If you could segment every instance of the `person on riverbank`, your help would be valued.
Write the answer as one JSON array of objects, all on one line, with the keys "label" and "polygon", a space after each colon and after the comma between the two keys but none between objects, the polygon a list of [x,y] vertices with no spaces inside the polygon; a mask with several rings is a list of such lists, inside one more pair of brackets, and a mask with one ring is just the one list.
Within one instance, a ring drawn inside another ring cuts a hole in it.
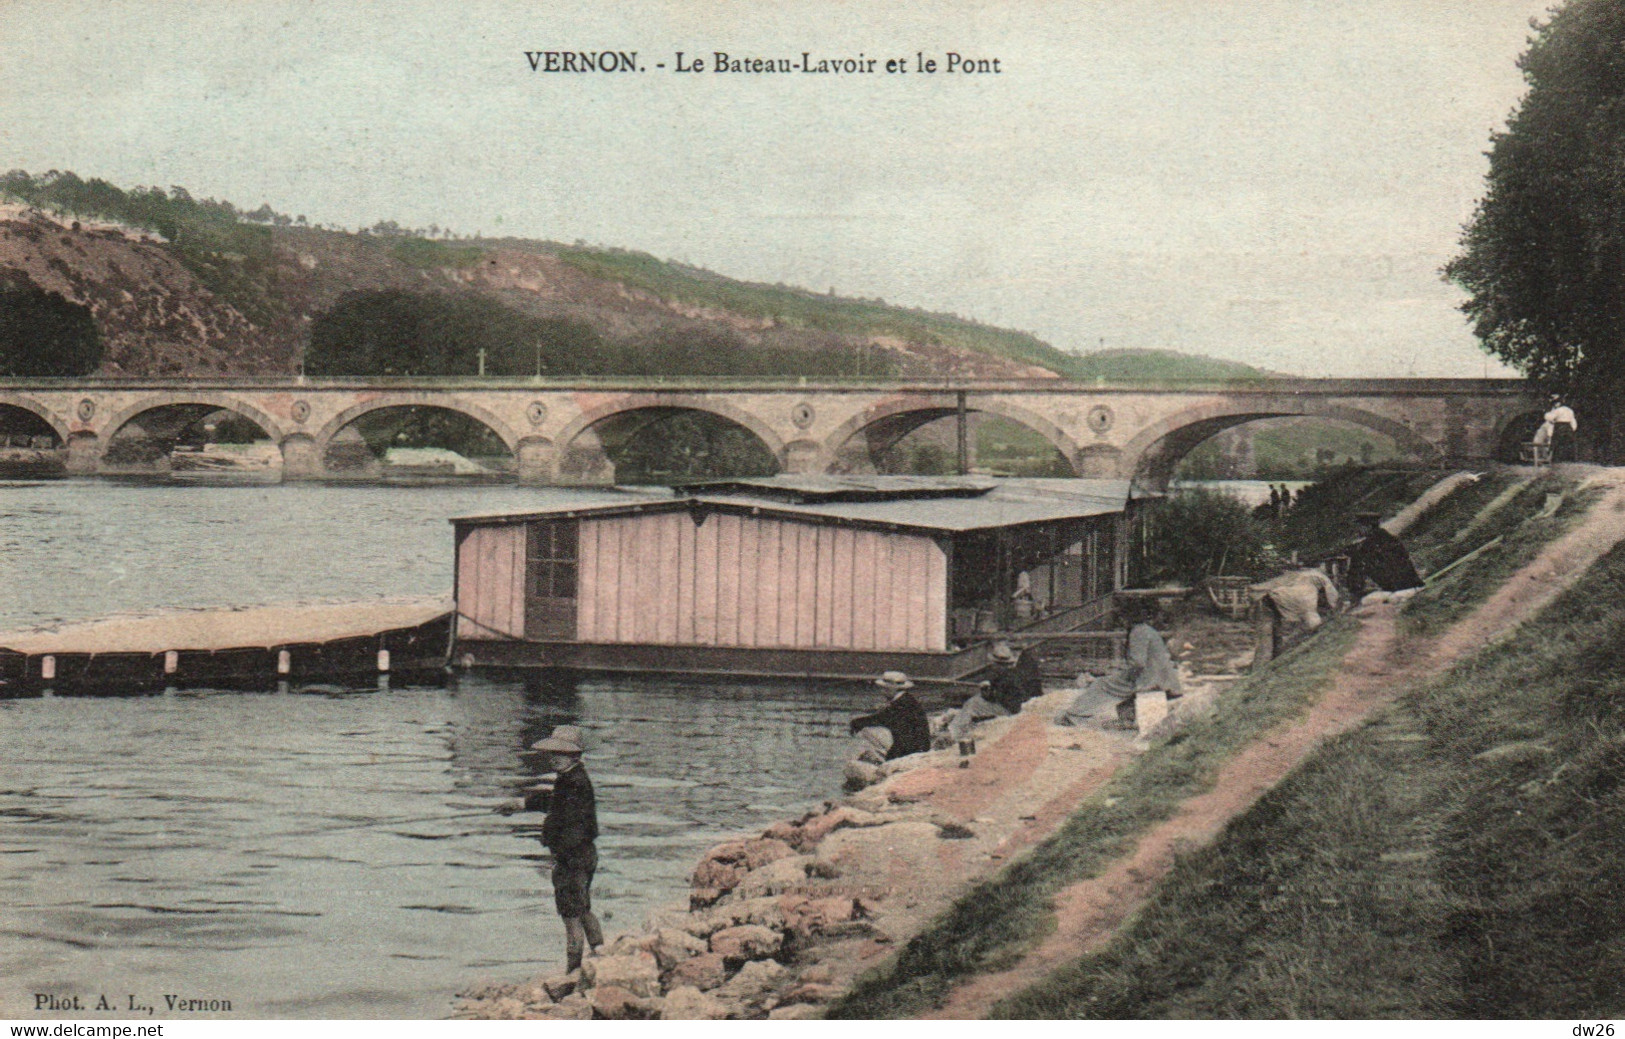
[{"label": "person on riverbank", "polygon": [[1573,461],[1575,457],[1575,439],[1577,432],[1577,420],[1573,410],[1563,403],[1560,397],[1553,395],[1551,399],[1551,409],[1544,414],[1542,423],[1534,437],[1534,444],[1549,447],[1549,460],[1553,462]]},{"label": "person on riverbank", "polygon": [[1043,693],[1036,656],[1030,649],[1017,654],[1008,643],[998,642],[989,655],[994,667],[989,679],[989,690],[985,695],[987,699],[1012,714],[1020,713],[1023,704]]},{"label": "person on riverbank", "polygon": [[1351,600],[1362,600],[1368,582],[1381,592],[1398,593],[1421,588],[1423,582],[1402,542],[1380,526],[1381,514],[1376,512],[1358,512],[1355,517],[1363,532],[1362,539],[1350,549],[1346,581]]},{"label": "person on riverbank", "polygon": [[597,865],[596,838],[598,834],[595,793],[582,759],[584,751],[580,727],[559,725],[550,736],[531,745],[531,750],[546,753],[549,769],[558,775],[550,791],[541,788],[505,805],[498,811],[546,810],[541,839],[553,856],[552,882],[556,909],[566,926],[567,972],[579,969],[588,943],[595,954],[604,941],[601,927],[591,908],[591,886]]},{"label": "person on riverbank", "polygon": [[892,743],[887,754],[887,761],[930,749],[930,732],[928,720],[921,704],[909,691],[914,685],[902,671],[886,671],[875,682],[888,696],[887,702],[879,711],[852,719],[849,725],[850,732],[855,735],[864,729],[877,726],[887,729],[892,734]]},{"label": "person on riverbank", "polygon": [[1136,719],[1135,700],[1137,694],[1161,690],[1172,700],[1182,695],[1182,684],[1162,634],[1152,625],[1152,614],[1147,606],[1131,601],[1121,608],[1120,616],[1128,632],[1125,660],[1122,666],[1090,682],[1055,720],[1059,725],[1078,725],[1091,716],[1092,705],[1103,695],[1118,699],[1116,712],[1119,724],[1126,728],[1134,728]]},{"label": "person on riverbank", "polygon": [[1322,611],[1333,612],[1341,606],[1341,597],[1335,582],[1320,568],[1305,568],[1285,573],[1268,581],[1249,586],[1257,604],[1255,614],[1255,668],[1275,658],[1281,651],[1285,628],[1290,625],[1306,633],[1316,631],[1323,624]]}]

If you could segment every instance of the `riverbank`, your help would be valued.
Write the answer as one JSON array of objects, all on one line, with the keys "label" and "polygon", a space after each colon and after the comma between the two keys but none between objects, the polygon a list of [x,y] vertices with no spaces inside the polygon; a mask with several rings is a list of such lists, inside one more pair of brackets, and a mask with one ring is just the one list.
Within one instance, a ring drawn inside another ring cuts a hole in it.
[{"label": "riverbank", "polygon": [[1065,951],[973,1007],[1003,1018],[1332,1018],[1607,1019],[1625,1005],[1618,964],[1625,951],[1625,902],[1616,871],[1625,812],[1619,748],[1625,725],[1618,657],[1625,633],[1620,607],[1625,581],[1625,495],[1616,469],[1599,481],[1607,495],[1578,525],[1501,583],[1481,607],[1434,638],[1419,638],[1403,624],[1387,636],[1398,650],[1370,672],[1341,675],[1346,684],[1377,683],[1384,703],[1365,725],[1324,746],[1207,847],[1176,862],[1125,928],[1089,927],[1070,910],[1083,901],[1070,898],[1059,907]]},{"label": "riverbank", "polygon": [[[1152,745],[1138,733],[1115,728],[1114,700],[1102,699],[1083,727],[1057,727],[1052,721],[1079,692],[1071,685],[1050,688],[1016,715],[982,722],[976,729],[977,754],[963,758],[953,747],[897,760],[878,783],[798,817],[716,845],[703,856],[692,875],[689,901],[653,913],[640,930],[612,937],[600,958],[589,958],[578,976],[541,976],[522,983],[478,983],[465,991],[456,1016],[469,1018],[578,1019],[808,1018],[821,1016],[828,1004],[944,912],[967,887],[981,883],[1054,834],[1075,808]],[[1161,734],[1209,712],[1249,662],[1235,644],[1250,641],[1250,625],[1203,616],[1180,620],[1171,640],[1181,657],[1188,690]]]},{"label": "riverbank", "polygon": [[814,812],[710,849],[695,869],[689,903],[654,912],[641,931],[617,936],[575,977],[538,978],[522,984],[479,984],[465,992],[458,1017],[568,1019],[814,1017],[861,974],[914,934],[968,883],[999,869],[1054,830],[1078,802],[1144,749],[1132,732],[1055,727],[1050,721],[1076,692],[1060,688],[1028,703],[1020,715],[985,722],[977,729],[978,754],[962,759],[954,748],[912,756],[882,781]]},{"label": "riverbank", "polygon": [[[1366,607],[1344,618],[1252,679],[1213,718],[1158,746],[1082,807],[1059,838],[1036,850],[1026,869],[1007,871],[993,884],[971,892],[886,967],[855,988],[829,1015],[852,1018],[941,1016],[982,1017],[991,1011],[1026,1016],[1137,1016],[1132,984],[1110,1006],[1096,1005],[1089,986],[1071,986],[1064,1002],[1040,993],[995,1006],[1087,950],[1117,938],[1123,922],[1141,918],[1176,864],[1194,854],[1318,748],[1322,740],[1376,715],[1410,684],[1468,658],[1487,642],[1511,632],[1561,592],[1625,533],[1625,472],[1596,470],[1579,476],[1578,492],[1600,492],[1600,499],[1581,515],[1531,516],[1526,524],[1544,531],[1545,545],[1485,599],[1475,598],[1461,572],[1500,566],[1492,552],[1460,569],[1411,605],[1433,598],[1462,598],[1478,607],[1426,642],[1395,628],[1394,606]],[[1231,905],[1232,888],[1207,887],[1185,893],[1193,912],[1236,915],[1259,909],[1250,903]],[[1135,946],[1138,955],[1160,956],[1183,943],[1177,926]],[[1259,828],[1285,827],[1282,837],[1314,820],[1288,820],[1260,804]],[[1186,965],[1170,986],[1182,987],[1208,967],[1177,955],[1168,961]],[[1254,866],[1275,873],[1292,866],[1268,853]],[[1216,1017],[1220,1004],[1208,1004],[1205,1011],[1175,1013]],[[1132,978],[1134,968],[1126,967],[1112,979]],[[1338,855],[1337,847],[1324,847],[1316,855]],[[1025,926],[1011,926],[1009,916],[1024,917]]]}]

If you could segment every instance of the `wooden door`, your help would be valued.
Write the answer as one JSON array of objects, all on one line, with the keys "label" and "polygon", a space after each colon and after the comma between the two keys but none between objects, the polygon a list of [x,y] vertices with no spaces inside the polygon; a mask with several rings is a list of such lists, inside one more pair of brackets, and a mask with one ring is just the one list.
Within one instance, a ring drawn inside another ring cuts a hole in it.
[{"label": "wooden door", "polygon": [[572,518],[527,523],[525,635],[530,640],[574,640],[577,636],[578,559],[578,521]]}]

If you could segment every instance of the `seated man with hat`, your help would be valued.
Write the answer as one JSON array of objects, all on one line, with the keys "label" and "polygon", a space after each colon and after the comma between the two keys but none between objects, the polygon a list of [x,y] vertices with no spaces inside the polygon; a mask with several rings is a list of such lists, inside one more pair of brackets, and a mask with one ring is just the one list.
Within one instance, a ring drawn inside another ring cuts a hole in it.
[{"label": "seated man with hat", "polygon": [[533,790],[523,799],[509,802],[498,809],[505,814],[521,810],[546,810],[541,839],[553,856],[552,880],[556,909],[566,927],[567,972],[579,969],[587,943],[596,951],[605,942],[599,922],[591,910],[591,885],[597,864],[596,839],[598,832],[594,789],[582,761],[582,730],[577,726],[561,725],[548,737],[532,744],[530,750],[546,753],[548,768],[558,775],[551,790]]},{"label": "seated man with hat", "polygon": [[1017,654],[1008,643],[1001,641],[994,645],[989,657],[994,667],[988,682],[988,691],[983,694],[987,700],[1012,714],[1018,714],[1027,701],[1043,694],[1042,681],[1034,651],[1030,650]]},{"label": "seated man with hat", "polygon": [[923,707],[909,691],[914,685],[903,672],[887,670],[875,683],[888,695],[888,701],[879,711],[853,719],[848,727],[854,735],[864,729],[877,726],[887,729],[892,734],[892,743],[887,755],[887,761],[931,749],[929,724]]}]

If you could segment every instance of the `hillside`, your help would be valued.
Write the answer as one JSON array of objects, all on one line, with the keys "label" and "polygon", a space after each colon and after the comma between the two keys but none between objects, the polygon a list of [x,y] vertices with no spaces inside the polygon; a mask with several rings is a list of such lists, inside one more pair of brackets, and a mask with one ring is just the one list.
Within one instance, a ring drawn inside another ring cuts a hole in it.
[{"label": "hillside", "polygon": [[[248,213],[224,201],[195,199],[181,187],[125,189],[70,173],[9,172],[0,178],[0,269],[90,309],[105,346],[102,375],[285,375],[299,370],[313,339],[341,301],[362,304],[414,296],[496,318],[524,348],[488,350],[513,355],[496,374],[559,374],[711,374],[701,362],[724,355],[743,373],[920,378],[1044,378],[1058,375],[1119,380],[1256,378],[1264,374],[1246,366],[1160,351],[1115,351],[1081,357],[1060,351],[1030,334],[997,328],[965,318],[784,286],[750,283],[632,251],[511,238],[458,238],[436,227],[414,232],[386,221],[359,232],[317,227],[264,207]],[[546,357],[533,357],[530,345],[539,339],[553,344]],[[461,342],[462,362],[473,372],[475,350]]]}]

